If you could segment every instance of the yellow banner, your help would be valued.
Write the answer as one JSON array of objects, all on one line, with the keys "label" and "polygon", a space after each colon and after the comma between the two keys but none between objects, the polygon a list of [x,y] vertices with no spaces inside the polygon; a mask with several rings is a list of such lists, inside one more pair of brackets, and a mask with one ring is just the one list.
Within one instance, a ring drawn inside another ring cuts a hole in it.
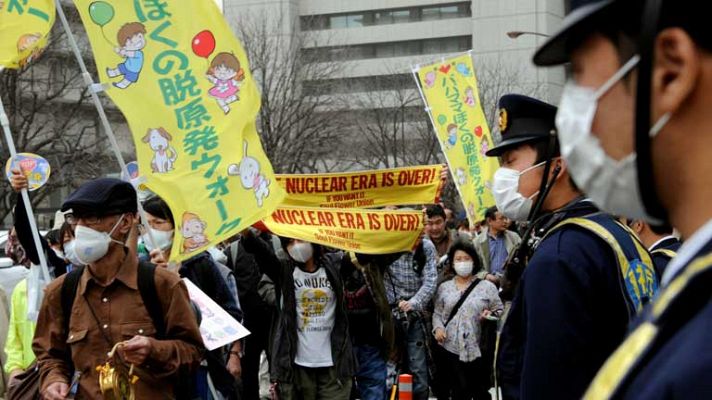
[{"label": "yellow banner", "polygon": [[420,67],[417,72],[419,83],[441,145],[470,222],[475,223],[483,218],[486,209],[495,204],[490,188],[495,171],[500,167],[497,158],[486,157],[485,153],[494,145],[480,101],[476,77],[470,53],[441,62]]},{"label": "yellow banner", "polygon": [[424,224],[423,212],[417,211],[399,211],[289,207],[279,207],[272,215],[263,221],[268,230],[280,236],[294,238],[335,248],[367,254],[387,254],[413,250],[423,230]]},{"label": "yellow banner", "polygon": [[438,203],[442,187],[442,176],[443,165],[430,165],[424,166],[364,171],[345,173],[290,175],[276,175],[276,180],[287,193],[283,205],[330,208],[372,208],[393,205],[413,205]]},{"label": "yellow banner", "polygon": [[126,116],[134,138],[140,173],[146,178],[145,185],[168,202],[176,222],[176,235],[170,257],[179,262],[234,234],[271,214],[284,197],[284,191],[274,183],[273,170],[262,148],[255,126],[256,117],[260,106],[260,95],[250,71],[245,51],[230,30],[213,0],[114,1],[74,0],[92,45],[100,80],[108,86],[108,94]]},{"label": "yellow banner", "polygon": [[54,0],[0,0],[0,66],[10,69],[16,69],[24,67],[38,57],[47,45],[49,33],[55,21],[55,5]]}]

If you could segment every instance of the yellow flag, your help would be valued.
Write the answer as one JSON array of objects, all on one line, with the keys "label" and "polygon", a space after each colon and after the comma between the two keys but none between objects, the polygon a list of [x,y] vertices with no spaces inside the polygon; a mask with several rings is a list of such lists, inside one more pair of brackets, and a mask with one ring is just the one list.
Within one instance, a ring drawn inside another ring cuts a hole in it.
[{"label": "yellow flag", "polygon": [[420,67],[417,71],[418,81],[431,116],[440,143],[447,159],[453,179],[465,207],[469,221],[473,224],[482,219],[487,208],[495,204],[491,191],[491,184],[495,171],[500,167],[497,158],[486,157],[485,153],[494,145],[480,101],[476,76],[471,57],[469,53],[442,62]]},{"label": "yellow flag", "polygon": [[171,259],[180,261],[234,234],[269,215],[283,199],[284,191],[276,184],[272,167],[265,155],[256,131],[255,122],[260,105],[259,91],[249,69],[246,53],[232,33],[213,0],[114,1],[74,0],[91,42],[100,80],[108,86],[108,94],[126,116],[134,139],[140,172],[145,178],[145,185],[169,203],[176,223]]},{"label": "yellow flag", "polygon": [[334,208],[372,208],[393,205],[412,205],[437,203],[442,189],[441,175],[444,168],[443,165],[422,166],[340,173],[299,175],[293,174],[276,175],[277,182],[288,192],[283,205]]},{"label": "yellow flag", "polygon": [[295,207],[281,206],[271,215],[262,222],[272,232],[280,236],[294,238],[335,248],[366,254],[388,254],[413,250],[424,229],[424,217],[422,212],[401,210],[397,211]]},{"label": "yellow flag", "polygon": [[54,0],[0,0],[0,66],[10,69],[15,69],[23,67],[38,57],[47,45],[49,33],[55,21],[55,5]]}]

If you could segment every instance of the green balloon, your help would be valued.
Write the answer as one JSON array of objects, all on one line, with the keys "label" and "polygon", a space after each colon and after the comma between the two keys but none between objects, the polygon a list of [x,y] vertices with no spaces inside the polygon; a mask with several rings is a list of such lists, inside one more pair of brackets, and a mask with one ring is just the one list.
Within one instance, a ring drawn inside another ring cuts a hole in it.
[{"label": "green balloon", "polygon": [[108,23],[113,19],[114,15],[114,8],[109,4],[103,1],[97,1],[92,3],[89,7],[89,14],[93,22],[102,27]]}]

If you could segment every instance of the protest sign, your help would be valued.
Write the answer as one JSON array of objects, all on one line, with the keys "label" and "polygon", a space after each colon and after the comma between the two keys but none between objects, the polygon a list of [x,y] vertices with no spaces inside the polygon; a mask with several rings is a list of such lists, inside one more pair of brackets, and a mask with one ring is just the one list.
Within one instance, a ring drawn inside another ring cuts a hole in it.
[{"label": "protest sign", "polygon": [[269,217],[263,221],[267,229],[280,236],[294,238],[335,248],[366,254],[386,254],[413,250],[423,230],[424,224],[423,212],[419,211],[397,210],[399,211],[292,207],[281,206]]},{"label": "protest sign", "polygon": [[442,187],[441,177],[443,165],[423,166],[329,174],[276,175],[277,183],[288,193],[282,205],[331,208],[372,208],[393,205],[409,205],[438,203]]},{"label": "protest sign", "polygon": [[16,156],[9,159],[6,164],[6,176],[10,179],[12,170],[17,169],[22,171],[28,181],[28,191],[35,191],[44,185],[49,179],[51,172],[51,168],[49,162],[41,156],[30,153],[18,153]]},{"label": "protest sign", "polygon": [[194,302],[201,312],[201,318],[200,331],[206,349],[210,351],[234,342],[244,337],[248,336],[250,332],[188,279],[184,278],[183,280],[186,285],[190,299]]},{"label": "protest sign", "polygon": [[275,182],[273,170],[262,148],[255,126],[260,100],[258,89],[249,69],[247,56],[212,0],[145,2],[133,1],[111,2],[88,0],[74,0],[90,40],[101,83],[109,88],[107,93],[125,115],[133,135],[143,185],[164,199],[170,207],[176,222],[176,236],[171,253],[172,261],[182,261],[233,235],[270,214],[282,200],[284,192]]},{"label": "protest sign", "polygon": [[436,63],[415,68],[416,79],[425,102],[440,144],[445,155],[455,184],[465,207],[469,221],[473,224],[483,219],[486,209],[495,204],[491,191],[491,184],[495,171],[500,167],[497,158],[486,157],[485,153],[494,145],[479,98],[479,92],[471,55],[467,53],[462,55]]},{"label": "protest sign", "polygon": [[21,68],[36,59],[47,45],[49,33],[54,23],[56,14],[54,0],[0,0],[0,49],[0,67],[11,69]]}]

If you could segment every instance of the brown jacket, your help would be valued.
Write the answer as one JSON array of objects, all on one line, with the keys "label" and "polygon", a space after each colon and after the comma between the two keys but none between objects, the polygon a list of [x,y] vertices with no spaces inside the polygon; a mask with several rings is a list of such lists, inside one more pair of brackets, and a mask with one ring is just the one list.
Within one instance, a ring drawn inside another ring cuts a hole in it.
[{"label": "brown jacket", "polygon": [[[154,338],[156,331],[137,286],[137,274],[138,262],[135,257],[127,256],[114,281],[105,288],[95,281],[89,269],[85,268],[79,282],[69,325],[69,333],[65,332],[61,301],[61,291],[64,275],[48,285],[38,319],[33,348],[41,368],[41,390],[57,381],[69,383],[71,367],[67,361],[70,354],[75,370],[81,372],[80,387],[77,398],[101,398],[96,367],[105,363],[113,344],[140,335],[150,337],[153,349],[145,363],[138,367],[139,380],[136,384],[136,399],[160,399],[173,397],[172,379],[180,366],[195,366],[199,362],[203,348],[202,338],[190,304],[186,287],[178,275],[161,268],[155,269],[155,285],[164,313],[167,340],[158,340]],[[112,343],[108,342],[101,330],[108,335]],[[93,308],[96,318],[91,313]]]}]

